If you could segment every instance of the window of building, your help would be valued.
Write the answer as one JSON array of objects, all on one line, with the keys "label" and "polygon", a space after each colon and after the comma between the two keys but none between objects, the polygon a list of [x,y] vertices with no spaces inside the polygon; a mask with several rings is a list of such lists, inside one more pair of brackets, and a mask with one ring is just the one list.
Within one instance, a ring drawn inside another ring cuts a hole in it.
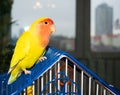
[{"label": "window of building", "polygon": [[99,52],[116,52],[120,51],[120,11],[119,13],[120,5],[120,1],[118,0],[91,0],[91,47],[92,51]]},{"label": "window of building", "polygon": [[75,40],[74,42],[75,36],[75,0],[60,0],[62,1],[54,0],[14,0],[14,2],[12,12],[12,20],[17,22],[12,25],[12,39],[14,40],[18,38],[21,34],[24,30],[25,31],[34,20],[40,17],[45,16],[52,18],[54,20],[56,27],[56,32],[52,35],[50,43],[53,46],[60,49],[71,51],[73,51],[75,47]]}]

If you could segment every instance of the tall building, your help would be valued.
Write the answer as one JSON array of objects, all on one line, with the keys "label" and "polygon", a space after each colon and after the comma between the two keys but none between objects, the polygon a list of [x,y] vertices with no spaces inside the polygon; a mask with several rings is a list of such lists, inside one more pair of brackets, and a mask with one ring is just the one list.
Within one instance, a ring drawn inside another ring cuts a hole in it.
[{"label": "tall building", "polygon": [[116,30],[120,29],[120,19],[116,19],[114,26],[115,30]]},{"label": "tall building", "polygon": [[95,11],[96,15],[95,13],[96,17],[95,15],[96,19],[95,22],[96,20],[96,35],[97,35],[112,34],[113,26],[113,8],[104,3],[100,5],[96,8],[96,13]]}]

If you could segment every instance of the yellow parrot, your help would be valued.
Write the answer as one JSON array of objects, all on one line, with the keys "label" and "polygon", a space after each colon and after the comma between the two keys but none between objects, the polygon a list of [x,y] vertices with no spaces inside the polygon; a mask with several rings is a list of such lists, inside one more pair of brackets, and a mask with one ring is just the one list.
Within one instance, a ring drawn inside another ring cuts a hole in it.
[{"label": "yellow parrot", "polygon": [[27,68],[31,68],[36,62],[36,61],[41,60],[43,60],[47,58],[42,55],[45,53],[46,46],[48,45],[49,41],[50,38],[52,33],[55,32],[55,26],[53,20],[47,17],[43,17],[38,19],[33,22],[28,30],[28,31],[23,32],[23,33],[18,40],[16,44],[14,52],[11,60],[10,67],[8,71],[8,74],[10,74],[10,79],[9,77],[8,84],[9,84],[13,83],[20,75],[23,71],[26,74],[31,74],[31,71],[27,70]]}]

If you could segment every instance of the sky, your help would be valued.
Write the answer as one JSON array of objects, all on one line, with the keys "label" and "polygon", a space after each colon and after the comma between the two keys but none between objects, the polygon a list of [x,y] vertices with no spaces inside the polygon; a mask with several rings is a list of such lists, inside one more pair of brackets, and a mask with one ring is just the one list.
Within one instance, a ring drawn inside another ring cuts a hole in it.
[{"label": "sky", "polygon": [[[76,4],[75,0],[14,0],[14,2],[12,10],[12,19],[13,21],[17,21],[16,23],[12,25],[12,38],[13,36],[17,36],[19,35],[19,31],[26,27],[27,27],[36,19],[40,17],[45,16],[52,18],[54,20],[56,27],[56,31],[54,35],[61,35],[69,37],[75,37],[75,20]],[[91,35],[94,35],[95,33],[95,8],[99,5],[103,3],[107,3],[109,6],[113,7],[114,14],[114,22],[118,17],[120,20],[120,11],[119,13],[120,5],[120,0],[91,0]]]},{"label": "sky", "polygon": [[60,35],[70,37],[75,37],[75,0],[59,0],[61,1],[57,0],[14,0],[13,6],[12,9],[12,21],[16,21],[16,23],[12,25],[12,37],[17,36],[19,36],[19,31],[25,28],[26,27],[28,27],[32,22],[40,17],[44,17],[43,16],[52,18],[54,20],[56,27],[56,31],[54,35]]}]

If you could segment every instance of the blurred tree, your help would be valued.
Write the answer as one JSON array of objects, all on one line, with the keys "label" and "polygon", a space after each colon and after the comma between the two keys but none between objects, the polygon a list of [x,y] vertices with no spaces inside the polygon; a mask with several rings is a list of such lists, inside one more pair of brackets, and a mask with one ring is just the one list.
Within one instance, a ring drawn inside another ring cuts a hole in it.
[{"label": "blurred tree", "polygon": [[0,0],[0,72],[4,72],[3,71],[7,70],[8,64],[9,66],[9,61],[12,53],[10,49],[11,46],[7,46],[10,44],[11,36],[11,23],[12,25],[11,20],[11,12],[13,1],[14,0]]}]

